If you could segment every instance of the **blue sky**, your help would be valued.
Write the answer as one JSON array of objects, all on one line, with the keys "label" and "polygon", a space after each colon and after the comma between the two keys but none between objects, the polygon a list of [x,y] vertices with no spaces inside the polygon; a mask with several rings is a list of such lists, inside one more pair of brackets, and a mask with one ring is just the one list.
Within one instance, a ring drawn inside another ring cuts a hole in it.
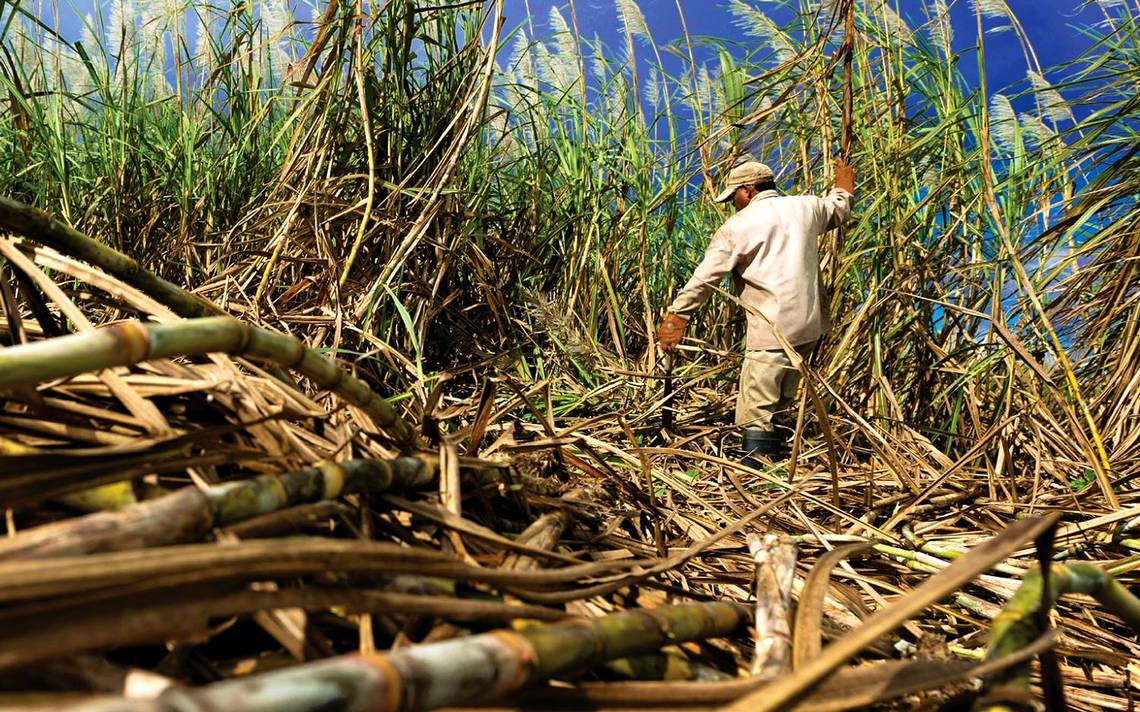
[{"label": "blue sky", "polygon": [[[1083,0],[1006,0],[1024,26],[1041,64],[1045,68],[1074,58],[1089,46],[1089,40],[1080,34],[1078,27],[1090,25],[1104,18],[1095,7],[1075,8],[1084,4]],[[992,92],[1025,80],[1026,67],[1021,48],[1011,31],[986,35],[988,89]],[[731,17],[722,0],[680,0],[690,34],[720,37],[746,45],[756,42],[732,24]],[[613,0],[577,0],[575,4],[583,34],[589,37],[597,34],[605,44],[616,48],[625,46]],[[682,36],[676,0],[638,0],[657,45],[663,45]],[[955,0],[951,12],[954,31],[954,50],[963,51],[976,43],[975,21],[971,1]],[[545,32],[545,24],[551,3],[547,0],[505,0],[505,12],[508,29],[526,21],[526,3],[535,16],[536,34],[541,38]],[[891,0],[914,27],[925,21],[921,0]],[[753,4],[777,20],[788,15],[781,11],[781,2],[770,0],[749,0]],[[976,62],[972,55],[965,56],[961,68],[968,81],[977,83]],[[985,28],[996,27],[999,23],[994,20],[985,20]],[[566,4],[561,2],[557,5],[565,12]]]},{"label": "blue sky", "polygon": [[[1089,43],[1076,28],[1094,23],[1101,17],[1098,10],[1083,0],[1006,0],[1023,25],[1044,67],[1074,58]],[[695,35],[714,36],[742,43],[754,42],[732,24],[730,15],[721,0],[680,0],[690,32]],[[987,35],[988,68],[994,89],[1024,79],[1024,59],[1011,32]],[[610,47],[623,47],[614,0],[577,0],[575,5],[583,33],[588,36],[596,34]],[[41,17],[49,19],[58,8],[65,36],[78,38],[78,18],[100,5],[107,6],[107,0],[24,0],[23,7],[38,9]],[[675,0],[639,0],[639,4],[659,46],[682,36]],[[526,21],[526,3],[534,14],[539,36],[543,35],[551,0],[505,0],[507,27],[512,28]],[[972,46],[975,40],[974,20],[971,0],[951,0],[956,51]],[[890,0],[913,25],[919,25],[924,17],[922,0]],[[788,15],[781,10],[782,0],[748,0],[777,20]],[[291,0],[300,19],[308,19],[309,11],[299,6],[311,4],[311,0]],[[566,15],[566,2],[557,2],[559,7]],[[986,27],[994,27],[997,21],[987,20]],[[214,0],[214,5],[225,5],[224,1]]]},{"label": "blue sky", "polygon": [[[1023,25],[1043,67],[1047,68],[1077,57],[1090,43],[1078,29],[1093,24],[1102,18],[1099,10],[1086,0],[1005,0]],[[724,38],[733,54],[744,54],[758,41],[747,36],[733,24],[724,0],[680,0],[691,35]],[[1024,89],[1026,67],[1021,48],[1012,31],[986,35],[988,88],[990,92]],[[597,35],[609,48],[620,51],[624,46],[614,0],[576,0],[575,5],[583,34],[588,37]],[[80,18],[100,5],[107,7],[110,0],[24,0],[23,6],[37,13],[51,26],[58,14],[63,35],[70,40],[79,39]],[[977,84],[976,61],[970,50],[977,41],[972,0],[948,0],[952,6],[955,51],[963,53],[960,69],[968,82]],[[682,37],[676,0],[638,0],[656,43],[663,46]],[[505,0],[506,26],[509,30],[527,22],[527,4],[534,16],[535,33],[539,39],[546,35],[551,0]],[[922,24],[926,16],[922,8],[930,0],[888,0],[915,26]],[[795,0],[746,0],[780,23],[790,14],[783,6]],[[287,0],[300,20],[309,20],[311,0]],[[706,50],[697,61],[714,60],[713,52]],[[554,2],[569,20],[565,0]],[[997,20],[986,20],[985,25],[989,30],[1000,24]],[[216,6],[226,5],[230,0],[208,0]],[[649,49],[640,46],[637,53],[649,55]],[[322,7],[327,0],[316,0]],[[152,3],[158,0],[135,0]]]}]

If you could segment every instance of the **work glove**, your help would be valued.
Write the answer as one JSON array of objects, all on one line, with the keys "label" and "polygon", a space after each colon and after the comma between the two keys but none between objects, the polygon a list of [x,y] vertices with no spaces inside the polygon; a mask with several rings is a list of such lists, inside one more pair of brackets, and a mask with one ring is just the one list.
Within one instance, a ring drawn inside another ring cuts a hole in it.
[{"label": "work glove", "polygon": [[659,326],[657,334],[658,345],[662,351],[669,351],[676,347],[682,340],[687,325],[688,319],[673,313],[667,313],[662,320]]},{"label": "work glove", "polygon": [[842,158],[836,160],[835,169],[834,187],[847,191],[854,196],[855,190],[855,177],[854,168]]}]

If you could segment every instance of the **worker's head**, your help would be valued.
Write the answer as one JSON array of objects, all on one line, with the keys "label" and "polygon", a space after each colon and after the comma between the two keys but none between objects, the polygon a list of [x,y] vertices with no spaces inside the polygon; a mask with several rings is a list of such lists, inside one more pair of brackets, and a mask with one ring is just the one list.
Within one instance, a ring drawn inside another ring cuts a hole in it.
[{"label": "worker's head", "polygon": [[767,190],[774,190],[776,186],[772,169],[765,164],[754,161],[748,161],[733,168],[728,177],[725,188],[716,198],[716,202],[725,202],[732,201],[736,209],[740,210],[747,206],[756,195]]}]

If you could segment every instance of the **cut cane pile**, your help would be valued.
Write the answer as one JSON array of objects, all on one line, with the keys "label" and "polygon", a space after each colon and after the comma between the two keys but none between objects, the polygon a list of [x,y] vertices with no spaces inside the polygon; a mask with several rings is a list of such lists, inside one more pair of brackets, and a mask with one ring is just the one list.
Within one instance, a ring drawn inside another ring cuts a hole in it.
[{"label": "cut cane pile", "polygon": [[[1130,580],[1139,563],[1135,498],[1111,512],[1082,511],[1080,496],[1029,470],[1000,484],[1035,493],[1029,507],[995,496],[995,481],[966,457],[955,463],[905,426],[881,433],[855,417],[830,416],[818,433],[801,425],[791,460],[755,471],[722,454],[725,442],[727,406],[700,363],[680,367],[678,427],[671,433],[654,427],[661,401],[650,387],[642,398],[616,399],[626,375],[615,375],[612,387],[579,393],[594,417],[559,417],[549,395],[567,381],[527,383],[494,366],[454,376],[430,395],[421,414],[368,410],[329,390],[345,387],[345,365],[325,360],[324,390],[281,369],[321,372],[294,351],[273,352],[253,330],[230,317],[181,318],[170,308],[98,268],[36,242],[35,234],[0,245],[19,290],[3,292],[9,335],[23,343],[0,352],[8,398],[1,418],[4,476],[0,485],[10,536],[0,544],[0,612],[6,633],[0,663],[8,692],[51,691],[48,707],[84,694],[173,695],[182,687],[290,669],[301,677],[274,682],[284,690],[316,684],[330,673],[312,661],[353,653],[399,655],[439,641],[481,641],[472,635],[501,627],[534,632],[544,622],[601,617],[632,608],[651,611],[683,602],[737,603],[726,623],[695,607],[698,632],[656,639],[639,628],[616,637],[638,655],[594,651],[578,631],[557,646],[586,646],[581,663],[562,670],[548,660],[521,660],[534,687],[547,675],[578,684],[577,693],[531,703],[581,705],[586,698],[620,706],[740,704],[778,682],[799,684],[785,695],[807,709],[842,709],[899,696],[929,702],[975,690],[973,662],[1028,645],[1046,632],[1033,615],[1041,604],[1038,559],[1097,562],[1093,572],[1054,568],[1053,578],[1103,578],[1073,592],[1089,593]],[[1136,658],[1134,598],[1119,588],[1115,619],[1085,595],[1059,600],[1056,668],[1073,708],[1125,708]],[[490,688],[448,692],[448,676],[403,670],[393,708],[479,701]],[[844,677],[816,689],[820,640],[859,643],[830,664],[870,678],[859,685]],[[213,703],[276,709],[244,688],[222,689]],[[363,671],[339,695],[379,705]],[[1029,627],[996,636],[994,619],[1005,604]],[[1004,531],[995,560],[961,557]],[[116,367],[93,370],[102,338]],[[761,636],[753,646],[745,608],[755,608]],[[62,315],[74,325],[75,336],[50,336]],[[948,578],[951,588],[929,601],[921,592]],[[884,614],[902,616],[885,630],[872,630]],[[135,709],[122,700],[95,709]],[[809,378],[803,402],[817,398]],[[1006,602],[1024,585],[1020,606]],[[73,249],[87,238],[68,232]],[[298,710],[313,701],[298,692]]]}]

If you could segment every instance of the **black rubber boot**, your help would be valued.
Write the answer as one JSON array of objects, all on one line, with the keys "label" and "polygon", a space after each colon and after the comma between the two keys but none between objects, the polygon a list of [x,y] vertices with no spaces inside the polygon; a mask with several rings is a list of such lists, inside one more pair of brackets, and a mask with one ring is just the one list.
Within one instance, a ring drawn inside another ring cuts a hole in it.
[{"label": "black rubber boot", "polygon": [[757,428],[745,428],[742,445],[743,455],[741,463],[754,469],[758,469],[762,464],[754,455],[762,456],[774,461],[786,456],[786,445],[784,437],[778,432],[761,430]]}]

